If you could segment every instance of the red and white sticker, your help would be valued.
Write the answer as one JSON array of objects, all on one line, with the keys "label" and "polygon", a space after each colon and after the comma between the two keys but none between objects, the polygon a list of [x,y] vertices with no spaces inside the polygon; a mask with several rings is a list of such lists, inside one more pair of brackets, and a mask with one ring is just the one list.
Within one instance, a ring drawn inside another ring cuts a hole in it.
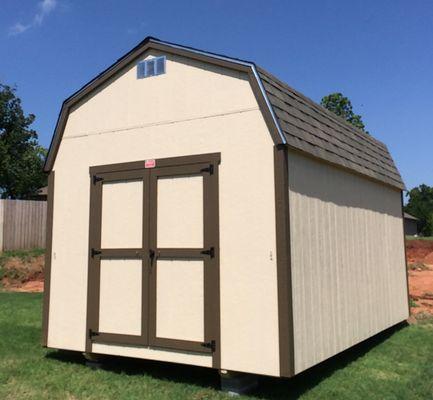
[{"label": "red and white sticker", "polygon": [[156,164],[156,163],[155,159],[147,159],[149,160],[145,160],[145,168],[155,168]]}]

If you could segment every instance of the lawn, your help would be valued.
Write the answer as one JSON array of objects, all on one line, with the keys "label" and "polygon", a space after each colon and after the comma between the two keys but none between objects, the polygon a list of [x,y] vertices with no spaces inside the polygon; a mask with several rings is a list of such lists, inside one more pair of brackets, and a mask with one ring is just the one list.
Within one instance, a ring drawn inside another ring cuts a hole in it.
[{"label": "lawn", "polygon": [[[86,367],[80,354],[54,351],[41,348],[40,344],[41,294],[0,292],[0,399],[60,399],[64,400],[83,399],[194,399],[198,400],[230,398],[217,390],[218,376],[216,371],[178,365],[126,359],[111,359],[104,370],[92,370]],[[433,399],[433,323],[428,320],[421,324],[401,327],[385,333],[291,380],[261,378],[259,388],[251,396],[238,398],[269,399],[369,399]]]},{"label": "lawn", "polygon": [[407,235],[406,238],[408,240],[420,240],[433,241],[433,236],[413,236]]}]

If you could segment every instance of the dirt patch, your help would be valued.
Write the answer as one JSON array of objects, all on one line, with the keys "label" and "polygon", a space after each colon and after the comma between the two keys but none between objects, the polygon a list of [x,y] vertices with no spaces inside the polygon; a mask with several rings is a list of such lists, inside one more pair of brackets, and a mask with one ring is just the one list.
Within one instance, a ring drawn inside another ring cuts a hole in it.
[{"label": "dirt patch", "polygon": [[433,241],[423,240],[408,240],[406,243],[406,251],[407,259],[408,263],[422,263],[427,264],[433,266]]},{"label": "dirt patch", "polygon": [[433,270],[424,270],[420,271],[416,270],[414,271],[409,271],[409,291],[412,302],[411,312],[416,315],[425,312],[433,314]]},{"label": "dirt patch", "polygon": [[416,316],[433,315],[433,241],[423,240],[410,240],[406,242],[406,250],[408,266],[409,290],[411,301],[411,313]]},{"label": "dirt patch", "polygon": [[424,264],[425,264],[433,266],[433,251],[424,257],[424,262],[423,260]]},{"label": "dirt patch", "polygon": [[44,281],[42,280],[35,280],[37,281],[32,281],[26,282],[22,284],[11,284],[7,287],[5,287],[7,290],[19,292],[39,293],[44,291]]},{"label": "dirt patch", "polygon": [[0,283],[6,290],[10,290],[28,292],[43,292],[44,266],[45,262],[44,255],[34,257],[11,257],[2,261],[1,270],[1,276]]}]

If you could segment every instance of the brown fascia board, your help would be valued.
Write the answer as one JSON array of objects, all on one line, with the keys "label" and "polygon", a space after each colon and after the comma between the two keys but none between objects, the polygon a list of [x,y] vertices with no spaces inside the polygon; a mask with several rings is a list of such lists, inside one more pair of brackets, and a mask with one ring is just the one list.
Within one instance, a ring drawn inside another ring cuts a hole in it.
[{"label": "brown fascia board", "polygon": [[253,89],[255,95],[273,137],[275,144],[286,144],[286,140],[279,125],[273,109],[268,99],[255,65],[253,62],[243,60],[229,57],[215,53],[207,52],[189,47],[167,42],[151,37],[147,37],[131,50],[69,97],[63,103],[58,118],[47,156],[44,166],[44,171],[49,173],[52,169],[63,134],[68,114],[70,108],[128,64],[132,62],[139,57],[146,51],[150,49],[158,50],[206,62],[228,68],[246,72],[249,76]]}]

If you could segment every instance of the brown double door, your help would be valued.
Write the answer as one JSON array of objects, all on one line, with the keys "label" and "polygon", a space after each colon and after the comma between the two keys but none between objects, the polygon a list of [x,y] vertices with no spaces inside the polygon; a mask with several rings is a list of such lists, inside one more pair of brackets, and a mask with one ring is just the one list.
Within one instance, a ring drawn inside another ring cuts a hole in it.
[{"label": "brown double door", "polygon": [[197,352],[214,353],[214,360],[219,352],[219,287],[218,178],[219,155],[210,154],[94,167],[90,168],[90,216],[87,339],[87,351],[91,351],[92,342],[138,345]]}]

